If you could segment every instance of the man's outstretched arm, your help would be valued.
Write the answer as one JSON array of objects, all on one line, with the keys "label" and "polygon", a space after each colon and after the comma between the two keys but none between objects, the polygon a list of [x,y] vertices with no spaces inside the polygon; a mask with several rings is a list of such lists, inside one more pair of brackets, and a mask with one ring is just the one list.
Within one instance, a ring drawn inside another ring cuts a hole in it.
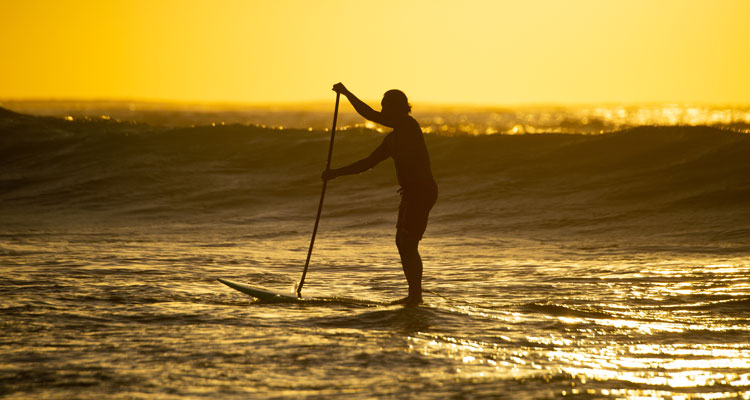
[{"label": "man's outstretched arm", "polygon": [[333,90],[346,96],[349,101],[355,109],[362,117],[379,124],[392,128],[394,128],[393,124],[379,112],[375,110],[358,98],[341,83],[338,83],[333,86]]}]

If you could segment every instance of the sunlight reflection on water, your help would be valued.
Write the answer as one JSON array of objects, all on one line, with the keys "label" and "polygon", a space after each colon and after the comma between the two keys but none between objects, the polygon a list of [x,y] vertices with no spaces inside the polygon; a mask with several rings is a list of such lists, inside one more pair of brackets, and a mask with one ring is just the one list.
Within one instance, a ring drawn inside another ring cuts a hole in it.
[{"label": "sunlight reflection on water", "polygon": [[[750,327],[747,323],[745,305],[732,300],[749,296],[747,287],[750,270],[749,265],[710,264],[696,267],[651,267],[629,275],[628,281],[635,280],[638,286],[622,287],[616,296],[621,302],[603,303],[586,308],[617,314],[617,318],[601,318],[577,316],[541,316],[523,313],[499,313],[468,306],[450,308],[473,317],[503,321],[510,329],[502,334],[493,333],[490,341],[477,341],[456,336],[438,335],[423,333],[409,338],[409,349],[429,357],[451,361],[455,368],[437,375],[458,375],[468,379],[552,379],[561,373],[571,378],[570,388],[559,392],[564,395],[587,395],[626,399],[667,398],[677,399],[750,398],[750,341]],[[546,326],[557,320],[561,326],[558,332],[532,335],[522,333],[534,326]],[[632,298],[644,299],[644,304],[630,304]],[[711,337],[712,333],[733,335],[728,337]],[[736,334],[746,339],[732,343]],[[719,309],[727,312],[717,315]],[[681,343],[680,338],[690,341]],[[632,385],[642,386],[636,390]]]},{"label": "sunlight reflection on water", "polygon": [[[361,308],[346,306],[262,305],[215,282],[215,277],[228,277],[278,289],[289,288],[298,277],[307,237],[256,239],[250,245],[242,235],[201,231],[197,233],[132,235],[126,232],[113,248],[111,235],[67,234],[20,237],[2,244],[8,262],[26,267],[4,269],[8,289],[2,301],[7,313],[3,320],[6,343],[23,342],[23,346],[5,346],[6,371],[20,371],[37,380],[52,379],[71,385],[99,385],[93,365],[108,382],[117,377],[124,390],[161,397],[131,382],[145,382],[155,388],[167,381],[175,392],[189,397],[231,388],[228,397],[257,396],[303,396],[393,397],[424,390],[427,398],[444,398],[444,393],[487,398],[512,390],[521,399],[579,396],[592,398],[669,399],[750,398],[750,325],[746,307],[750,292],[750,268],[745,259],[658,258],[592,260],[558,255],[561,249],[528,242],[489,240],[468,246],[434,237],[425,242],[427,305],[413,310],[396,307]],[[404,284],[390,235],[359,238],[322,236],[314,258],[306,295],[348,295],[375,300],[390,300],[403,293]],[[39,370],[35,356],[69,374],[50,378],[48,369]],[[61,394],[53,388],[47,394]]]}]

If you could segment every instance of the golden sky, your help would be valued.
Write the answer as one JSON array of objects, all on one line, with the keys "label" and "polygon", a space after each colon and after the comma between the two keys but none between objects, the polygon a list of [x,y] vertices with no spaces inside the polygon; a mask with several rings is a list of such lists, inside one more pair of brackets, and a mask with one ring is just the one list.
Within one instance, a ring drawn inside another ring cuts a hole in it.
[{"label": "golden sky", "polygon": [[0,31],[3,41],[0,69],[0,98],[133,99],[214,102],[294,102],[330,99],[330,86],[340,80],[364,99],[378,99],[386,89],[399,88],[405,91],[412,101],[463,104],[575,103],[631,103],[654,102],[750,104],[750,0],[460,0],[388,0],[372,1],[346,0],[4,0],[0,17]]}]

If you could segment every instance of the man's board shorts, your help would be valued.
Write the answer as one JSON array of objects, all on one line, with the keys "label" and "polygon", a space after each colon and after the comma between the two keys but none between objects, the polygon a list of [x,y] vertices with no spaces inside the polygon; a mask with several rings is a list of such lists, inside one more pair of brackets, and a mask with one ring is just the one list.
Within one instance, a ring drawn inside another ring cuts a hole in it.
[{"label": "man's board shorts", "polygon": [[437,185],[433,182],[424,185],[412,186],[407,189],[402,187],[399,191],[401,195],[401,199],[396,227],[399,232],[417,240],[421,240],[426,229],[430,211],[435,203],[437,198],[438,190]]}]

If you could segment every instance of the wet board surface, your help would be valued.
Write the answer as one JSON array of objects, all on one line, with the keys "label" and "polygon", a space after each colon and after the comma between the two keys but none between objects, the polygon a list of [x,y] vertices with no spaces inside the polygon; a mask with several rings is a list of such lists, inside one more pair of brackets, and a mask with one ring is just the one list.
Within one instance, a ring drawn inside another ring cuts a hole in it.
[{"label": "wet board surface", "polygon": [[322,303],[369,306],[382,306],[391,305],[394,303],[381,302],[362,299],[339,297],[303,297],[299,298],[295,295],[282,293],[254,285],[250,285],[221,278],[217,278],[220,282],[234,289],[254,297],[262,302],[273,303]]},{"label": "wet board surface", "polygon": [[220,282],[234,289],[247,294],[265,302],[294,302],[303,301],[303,298],[298,298],[297,296],[289,294],[285,294],[257,286],[253,286],[220,278],[217,278]]}]

